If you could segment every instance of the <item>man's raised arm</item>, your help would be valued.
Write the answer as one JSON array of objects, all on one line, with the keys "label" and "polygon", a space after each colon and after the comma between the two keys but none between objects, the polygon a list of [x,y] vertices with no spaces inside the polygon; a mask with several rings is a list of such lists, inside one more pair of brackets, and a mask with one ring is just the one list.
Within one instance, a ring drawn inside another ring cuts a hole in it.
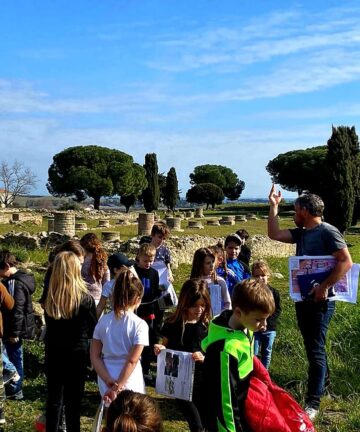
[{"label": "man's raised arm", "polygon": [[273,184],[269,194],[269,204],[270,206],[268,220],[268,235],[271,239],[287,243],[292,243],[293,241],[291,233],[288,229],[282,230],[279,228],[278,217],[278,206],[282,199],[281,192],[276,193],[275,185]]}]

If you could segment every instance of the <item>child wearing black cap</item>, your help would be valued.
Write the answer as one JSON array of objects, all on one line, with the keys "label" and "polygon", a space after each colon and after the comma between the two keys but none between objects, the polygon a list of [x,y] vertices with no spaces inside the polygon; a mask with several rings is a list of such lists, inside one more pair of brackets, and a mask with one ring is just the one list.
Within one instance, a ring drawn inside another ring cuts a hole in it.
[{"label": "child wearing black cap", "polygon": [[111,298],[115,281],[117,275],[123,267],[127,267],[137,276],[136,272],[133,266],[136,262],[128,259],[124,254],[120,253],[117,253],[110,255],[107,261],[107,265],[110,271],[111,280],[105,283],[102,289],[101,297],[96,309],[98,320],[106,306],[108,298],[111,302]]}]

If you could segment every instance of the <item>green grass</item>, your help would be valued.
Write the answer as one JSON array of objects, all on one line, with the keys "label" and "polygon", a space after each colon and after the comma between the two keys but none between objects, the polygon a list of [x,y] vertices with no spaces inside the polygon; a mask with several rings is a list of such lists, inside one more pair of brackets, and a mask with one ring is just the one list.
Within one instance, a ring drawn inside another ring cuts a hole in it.
[{"label": "green grass", "polygon": [[[315,424],[318,432],[354,432],[360,430],[360,312],[358,306],[339,302],[328,334],[328,345],[329,361],[332,374],[332,388],[333,400],[322,401],[322,412]],[[270,372],[274,381],[288,390],[299,402],[303,404],[307,372],[307,362],[300,333],[297,328],[293,303],[288,296],[288,274],[286,258],[272,258],[267,260],[273,270],[281,273],[285,279],[273,279],[272,284],[281,291],[283,311],[273,352],[273,357]],[[43,411],[46,395],[46,384],[44,374],[44,351],[43,344],[38,342],[25,342],[25,373],[27,378],[24,383],[25,400],[20,402],[16,401],[6,401],[6,412],[7,424],[4,431],[26,432],[32,431],[35,418]],[[173,401],[155,394],[153,389],[149,388],[149,393],[158,400],[163,414],[166,432],[187,431],[187,425],[182,419],[181,414],[177,411]],[[207,227],[203,230],[186,230],[181,235],[197,234],[217,237],[223,236],[243,226],[252,234],[265,234],[266,221],[258,220],[245,223],[238,223],[234,226]],[[87,382],[82,415],[82,431],[91,431],[92,418],[95,414],[99,398],[95,382]],[[35,274],[37,285],[35,299],[39,298],[42,288],[41,284],[44,274],[43,270],[36,270],[38,266],[45,266],[48,251],[27,251],[14,247],[22,261],[37,264],[31,267]],[[348,234],[347,239],[354,262],[360,262],[360,237],[356,234]],[[189,277],[190,265],[181,265],[174,272],[176,289],[179,290],[184,281]],[[124,240],[136,236],[137,226],[114,226]],[[290,218],[281,220],[282,227],[293,226]],[[87,221],[89,228],[97,226],[97,221]],[[9,226],[0,225],[0,232],[5,233]],[[34,227],[35,232],[47,229],[43,223],[43,227]],[[240,208],[239,213],[254,211]],[[206,217],[215,216],[213,212],[206,212]],[[11,229],[17,230],[17,226],[11,225]],[[230,214],[227,209],[223,214]],[[188,222],[183,221],[184,228]],[[78,233],[83,235],[86,231]],[[23,227],[18,231],[24,231]],[[100,233],[100,229],[94,232]]]}]

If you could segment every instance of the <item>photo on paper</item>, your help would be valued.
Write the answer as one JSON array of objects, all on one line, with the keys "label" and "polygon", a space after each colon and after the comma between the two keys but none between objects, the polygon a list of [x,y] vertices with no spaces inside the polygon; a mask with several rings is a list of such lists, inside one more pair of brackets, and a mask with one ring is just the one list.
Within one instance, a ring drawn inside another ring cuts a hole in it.
[{"label": "photo on paper", "polygon": [[165,360],[165,364],[164,375],[173,377],[177,378],[178,376],[179,361],[179,357],[178,355],[171,352],[166,352]]},{"label": "photo on paper", "polygon": [[[294,301],[311,300],[312,297],[311,290],[328,278],[336,264],[336,259],[331,256],[295,256],[289,257],[289,290],[290,296]],[[328,290],[328,299],[356,303],[358,286],[359,271],[360,265],[354,263],[349,271],[337,282]]]},{"label": "photo on paper", "polygon": [[157,357],[156,392],[167,396],[190,401],[192,400],[192,396],[194,373],[195,363],[192,357],[192,353],[170,350],[161,350]]}]

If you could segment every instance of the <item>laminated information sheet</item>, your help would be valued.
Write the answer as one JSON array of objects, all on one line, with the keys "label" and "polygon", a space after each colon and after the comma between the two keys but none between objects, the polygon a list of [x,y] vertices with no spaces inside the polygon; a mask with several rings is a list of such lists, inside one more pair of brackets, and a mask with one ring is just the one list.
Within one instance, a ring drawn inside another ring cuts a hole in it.
[{"label": "laminated information sheet", "polygon": [[213,316],[219,315],[221,313],[222,309],[222,305],[221,288],[219,284],[217,284],[213,283],[208,285],[210,296],[211,305]]},{"label": "laminated information sheet", "polygon": [[192,353],[164,349],[157,355],[157,361],[156,392],[171,397],[191,401],[192,397],[195,363],[192,357]]},{"label": "laminated information sheet", "polygon": [[[336,259],[331,256],[293,256],[289,257],[289,289],[290,297],[295,301],[299,301],[311,299],[311,290],[327,278],[336,264]],[[332,301],[336,300],[345,302],[356,303],[357,298],[359,274],[360,264],[353,264],[351,268],[334,286],[329,289],[328,295],[328,299]]]}]

